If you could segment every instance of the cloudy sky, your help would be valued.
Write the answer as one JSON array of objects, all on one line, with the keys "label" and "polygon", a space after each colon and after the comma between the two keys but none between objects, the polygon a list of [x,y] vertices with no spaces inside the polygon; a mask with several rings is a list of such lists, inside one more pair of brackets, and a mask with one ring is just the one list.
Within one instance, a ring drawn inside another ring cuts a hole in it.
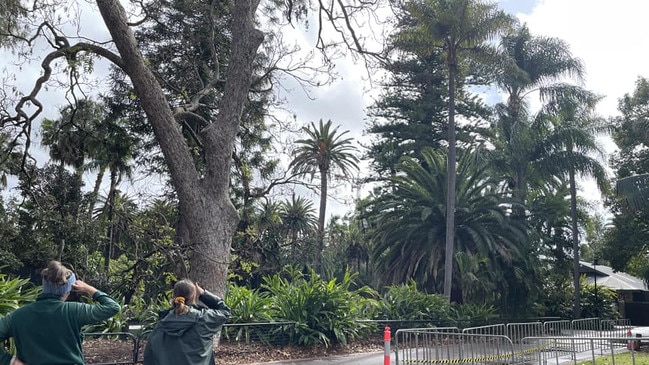
[{"label": "cloudy sky", "polygon": [[[574,55],[583,61],[587,71],[584,87],[606,97],[599,105],[600,115],[607,117],[617,114],[616,106],[618,98],[633,91],[635,79],[639,76],[649,76],[649,42],[645,34],[646,14],[649,14],[649,2],[634,0],[605,1],[601,0],[499,0],[499,4],[502,9],[514,15],[527,24],[533,34],[557,37],[569,42]],[[362,142],[366,138],[363,134],[366,120],[366,107],[373,102],[372,97],[375,93],[364,79],[365,74],[360,65],[354,65],[348,61],[341,61],[337,68],[341,78],[334,84],[313,90],[309,99],[299,88],[289,88],[281,92],[299,123],[303,124],[331,119],[344,130],[349,130],[351,136]],[[344,214],[352,205],[347,205],[355,195],[350,188],[337,190],[340,194],[338,201],[332,200],[330,204],[333,213]],[[22,91],[26,93],[38,73],[38,64],[17,71]],[[52,102],[43,117],[56,118],[56,110],[65,103],[62,93],[51,91],[48,97]],[[97,34],[106,33],[101,21],[89,21],[93,16],[85,16],[84,30]],[[0,52],[0,66],[9,65],[9,56]],[[306,46],[313,46],[312,39],[305,35],[303,40]],[[98,64],[95,71],[104,72]],[[596,196],[592,190],[585,193]]]},{"label": "cloudy sky", "polygon": [[[604,97],[598,108],[599,113],[605,117],[617,115],[617,100],[626,93],[632,93],[637,76],[649,77],[649,39],[646,35],[646,14],[649,14],[649,2],[633,0],[606,1],[602,0],[499,0],[499,7],[511,14],[516,15],[519,20],[527,24],[532,34],[557,37],[569,43],[573,54],[582,60],[586,67],[586,74],[584,87]],[[361,140],[365,138],[362,134],[365,116],[365,107],[372,103],[372,98],[357,85],[363,85],[362,73],[350,72],[339,84],[317,91],[318,99],[310,102],[296,94],[292,100],[297,115],[304,120],[332,119],[351,131],[355,137]],[[586,182],[581,193],[586,199],[595,200],[599,199],[599,194],[592,183]],[[344,212],[345,207],[333,201],[334,210]],[[610,149],[610,143],[606,140],[602,142]]]}]

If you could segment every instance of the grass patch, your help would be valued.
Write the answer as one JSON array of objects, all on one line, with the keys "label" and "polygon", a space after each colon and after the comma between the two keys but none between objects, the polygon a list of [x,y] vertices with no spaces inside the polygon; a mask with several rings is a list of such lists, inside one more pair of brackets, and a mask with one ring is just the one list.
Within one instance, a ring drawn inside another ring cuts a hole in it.
[{"label": "grass patch", "polygon": [[615,354],[614,363],[611,356],[605,356],[596,358],[594,362],[590,361],[586,361],[578,363],[580,365],[594,364],[597,365],[634,365],[633,359],[635,360],[635,365],[649,365],[649,353],[641,352],[634,352],[634,358],[632,356],[630,352],[624,352],[626,353]]}]

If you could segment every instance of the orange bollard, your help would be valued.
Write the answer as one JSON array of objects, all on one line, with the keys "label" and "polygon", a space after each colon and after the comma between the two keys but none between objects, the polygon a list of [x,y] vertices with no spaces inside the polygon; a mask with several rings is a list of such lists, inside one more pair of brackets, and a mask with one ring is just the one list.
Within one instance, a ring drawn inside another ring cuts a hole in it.
[{"label": "orange bollard", "polygon": [[384,365],[390,365],[390,350],[391,334],[390,327],[386,326],[384,330]]}]

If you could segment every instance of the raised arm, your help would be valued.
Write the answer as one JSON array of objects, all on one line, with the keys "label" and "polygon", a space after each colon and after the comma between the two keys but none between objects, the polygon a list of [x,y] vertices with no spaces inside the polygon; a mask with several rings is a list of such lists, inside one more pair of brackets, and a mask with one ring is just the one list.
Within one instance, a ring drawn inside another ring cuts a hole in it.
[{"label": "raised arm", "polygon": [[208,307],[205,311],[204,317],[207,325],[215,333],[227,320],[231,316],[230,309],[221,298],[216,295],[205,290],[196,283],[196,292],[200,301]]},{"label": "raised arm", "polygon": [[87,324],[96,323],[107,319],[118,313],[121,309],[119,304],[107,294],[82,281],[78,280],[73,285],[73,289],[87,294],[92,297],[93,300],[98,302],[98,304],[88,305],[83,305],[82,309],[79,314],[79,319],[82,325]]}]

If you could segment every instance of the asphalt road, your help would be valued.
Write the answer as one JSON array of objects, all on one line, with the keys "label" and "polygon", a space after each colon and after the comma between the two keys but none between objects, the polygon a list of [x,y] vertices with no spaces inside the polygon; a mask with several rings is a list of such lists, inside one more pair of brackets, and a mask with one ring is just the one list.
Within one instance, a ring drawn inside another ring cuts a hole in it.
[{"label": "asphalt road", "polygon": [[[336,356],[319,359],[293,360],[281,361],[266,363],[260,363],[256,365],[302,365],[377,365],[384,365],[384,352],[372,352],[374,353],[357,354],[341,356]],[[390,364],[397,364],[394,358],[395,354],[392,351],[390,360]]]}]

